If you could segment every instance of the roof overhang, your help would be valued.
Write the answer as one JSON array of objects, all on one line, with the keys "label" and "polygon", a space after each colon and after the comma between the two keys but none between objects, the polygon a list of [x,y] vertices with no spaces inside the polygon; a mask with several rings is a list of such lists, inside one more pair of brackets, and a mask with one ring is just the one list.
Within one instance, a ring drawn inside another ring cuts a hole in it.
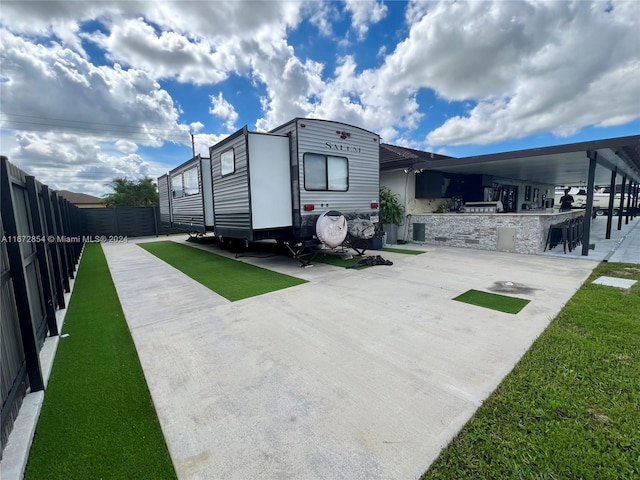
[{"label": "roof overhang", "polygon": [[425,161],[414,164],[413,169],[433,170],[454,173],[489,175],[502,178],[552,185],[571,185],[586,184],[589,170],[590,156],[597,152],[596,161],[595,184],[609,184],[611,180],[611,172],[616,169],[618,175],[640,183],[640,135],[610,139],[485,155],[454,159]]}]

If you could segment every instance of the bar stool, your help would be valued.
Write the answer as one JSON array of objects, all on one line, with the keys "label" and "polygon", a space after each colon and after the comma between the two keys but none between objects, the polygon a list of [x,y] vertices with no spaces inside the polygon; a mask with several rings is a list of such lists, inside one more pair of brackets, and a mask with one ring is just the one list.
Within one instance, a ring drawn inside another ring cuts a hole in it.
[{"label": "bar stool", "polygon": [[569,226],[567,221],[566,221],[550,225],[544,251],[548,249],[550,250],[562,242],[563,248],[564,253],[566,253],[567,247],[571,248],[569,244],[569,240],[568,236],[569,232]]}]

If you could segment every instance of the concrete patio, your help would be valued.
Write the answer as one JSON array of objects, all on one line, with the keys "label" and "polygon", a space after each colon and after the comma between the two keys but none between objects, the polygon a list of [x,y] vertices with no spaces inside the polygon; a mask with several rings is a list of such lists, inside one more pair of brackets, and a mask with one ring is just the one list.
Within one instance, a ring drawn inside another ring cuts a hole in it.
[{"label": "concrete patio", "polygon": [[[395,264],[356,271],[320,264],[304,269],[289,257],[245,257],[238,259],[309,280],[307,284],[231,303],[194,281],[132,243],[103,245],[178,475],[180,479],[246,478],[418,478],[576,291],[597,263],[570,259],[436,247],[419,256],[384,253]],[[452,298],[469,289],[504,292],[532,300],[519,314],[513,315],[456,302]],[[222,253],[217,246],[199,247]],[[172,241],[183,242],[183,237],[171,237]]]},{"label": "concrete patio", "polygon": [[[307,279],[309,283],[232,304],[141,249],[134,243],[163,240],[167,238],[132,240],[127,244],[103,244],[179,478],[418,478],[578,288],[599,261],[640,264],[640,221],[635,218],[618,230],[615,220],[610,239],[605,238],[606,218],[596,218],[592,224],[591,242],[595,248],[584,258],[580,249],[565,253],[559,248],[534,256],[410,244],[400,247],[426,250],[424,255],[412,256],[383,252],[395,264],[354,271],[321,264],[304,270],[291,258],[267,256],[244,256],[238,260]],[[1,478],[21,480],[44,396],[39,392],[27,395],[0,463]],[[518,315],[509,315],[455,302],[450,299],[470,288],[501,291],[532,300]],[[45,380],[49,376],[59,337],[48,338],[40,355]],[[55,312],[61,330],[66,310]],[[229,256],[215,246],[196,246]],[[168,238],[181,244],[183,236]]]}]

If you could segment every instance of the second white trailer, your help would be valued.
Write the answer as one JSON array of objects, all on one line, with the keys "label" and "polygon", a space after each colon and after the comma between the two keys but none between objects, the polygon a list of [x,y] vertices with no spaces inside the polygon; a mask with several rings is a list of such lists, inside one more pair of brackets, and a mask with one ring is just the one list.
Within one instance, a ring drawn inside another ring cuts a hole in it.
[{"label": "second white trailer", "polygon": [[183,231],[192,234],[205,233],[214,229],[213,203],[213,196],[211,176],[211,164],[210,159],[196,156],[162,176],[158,178],[158,185],[160,205],[160,219],[163,226],[168,227],[174,231]]}]

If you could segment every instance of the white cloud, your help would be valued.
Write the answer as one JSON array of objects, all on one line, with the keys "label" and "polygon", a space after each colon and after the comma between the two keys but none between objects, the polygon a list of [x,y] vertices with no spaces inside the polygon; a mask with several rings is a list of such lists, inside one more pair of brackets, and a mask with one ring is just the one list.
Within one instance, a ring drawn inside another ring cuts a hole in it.
[{"label": "white cloud", "polygon": [[337,120],[365,127],[380,134],[385,141],[392,141],[398,133],[398,127],[411,128],[415,126],[421,115],[414,97],[405,93],[391,93],[382,88],[378,81],[376,70],[367,70],[358,75],[356,71],[357,64],[352,56],[343,57],[335,72],[331,81],[327,82],[322,91],[318,93],[319,102],[312,111],[313,116]]},{"label": "white cloud", "polygon": [[[165,167],[155,162],[148,160],[133,152],[123,153],[113,149],[110,143],[101,142],[100,138],[50,132],[23,132],[15,135],[14,147],[6,152],[12,162],[53,189],[63,189],[101,196],[109,192],[107,185],[116,177],[124,177],[135,179],[140,179],[148,176],[154,178],[163,173]],[[115,142],[120,147],[131,142]]]},{"label": "white cloud", "polygon": [[154,28],[141,18],[125,20],[114,25],[108,35],[98,32],[82,36],[92,41],[109,52],[108,56],[112,61],[123,63],[144,71],[154,78],[174,78],[180,82],[191,82],[197,84],[206,84],[217,83],[226,79],[229,71],[234,68],[234,60],[223,51],[213,51],[212,45],[172,31],[168,31],[157,33]]},{"label": "white cloud", "polygon": [[313,111],[314,105],[312,98],[324,89],[324,82],[322,77],[323,65],[312,60],[307,60],[303,62],[295,56],[292,48],[283,40],[276,43],[271,43],[266,49],[264,43],[258,40],[243,43],[243,49],[248,53],[251,60],[251,68],[255,77],[266,85],[267,96],[261,99],[265,116],[256,122],[256,128],[260,130],[269,130],[297,116],[305,116]]},{"label": "white cloud", "polygon": [[[381,87],[391,92],[415,92],[422,88],[433,89],[441,98],[451,101],[474,100],[477,104],[467,115],[450,118],[426,137],[429,145],[487,143],[516,138],[547,130],[563,135],[574,133],[588,125],[619,124],[639,116],[640,72],[637,29],[640,16],[640,4],[633,2],[616,2],[614,10],[608,13],[602,2],[448,2],[421,4],[410,4],[413,14],[423,14],[413,18],[408,37],[398,45],[379,71]],[[615,90],[616,100],[610,96]]]},{"label": "white cloud", "polygon": [[2,24],[13,32],[46,37],[53,35],[58,38],[63,45],[86,57],[79,35],[80,23],[84,20],[93,18],[110,7],[102,2],[86,0],[82,2],[44,1],[6,1],[2,3]]},{"label": "white cloud", "polygon": [[[98,188],[96,181],[107,181],[115,175],[144,176],[152,173],[149,165],[153,164],[135,153],[139,145],[158,146],[168,141],[188,144],[188,127],[178,123],[178,112],[169,94],[145,73],[132,69],[126,70],[117,65],[111,67],[95,66],[79,54],[57,44],[48,47],[34,44],[5,30],[0,30],[0,54],[3,65],[3,74],[8,80],[0,84],[2,107],[0,122],[3,128],[3,145],[7,130],[15,131],[15,139],[9,143],[13,148],[7,152],[11,160],[52,187],[71,190],[82,187],[88,194]],[[85,181],[89,178],[87,172],[93,172],[92,183]],[[95,178],[101,171],[105,175],[99,179]]]},{"label": "white cloud", "polygon": [[210,96],[211,103],[211,107],[208,112],[218,117],[223,121],[228,131],[236,130],[235,123],[238,119],[238,115],[233,106],[223,97],[222,92],[221,91],[217,96]]},{"label": "white cloud", "polygon": [[387,8],[384,3],[373,0],[345,0],[345,9],[351,13],[352,19],[352,26],[355,30],[360,40],[364,39],[368,31],[370,24],[374,24],[379,22],[387,15]]},{"label": "white cloud", "polygon": [[126,140],[119,140],[115,142],[115,144],[116,148],[121,152],[129,154],[129,153],[133,153],[137,151],[138,147],[136,143]]},{"label": "white cloud", "polygon": [[194,135],[195,150],[195,154],[204,157],[209,157],[209,147],[218,143],[224,139],[229,135],[227,134],[219,134],[221,135],[213,134],[201,133]]},{"label": "white cloud", "polygon": [[430,7],[435,6],[437,2],[429,2],[422,0],[409,0],[409,1],[405,10],[405,20],[406,24],[410,25],[423,18],[427,13]]},{"label": "white cloud", "polygon": [[[53,33],[63,40],[64,45],[77,53],[85,54],[80,42],[89,40],[105,50],[108,58],[115,62],[142,70],[155,79],[174,78],[179,81],[200,84],[210,84],[224,80],[229,73],[249,63],[244,61],[244,53],[239,47],[239,41],[253,39],[258,31],[269,42],[285,38],[287,28],[293,28],[300,22],[302,9],[309,10],[304,2],[266,2],[244,1],[222,2],[185,2],[180,0],[156,2],[124,2],[110,1],[57,2],[37,1],[3,3],[3,22],[11,32],[44,35]],[[80,33],[81,24],[88,20],[98,20],[105,29],[88,33]]]},{"label": "white cloud", "polygon": [[309,18],[309,22],[316,27],[322,36],[329,37],[333,35],[333,25],[332,23],[339,15],[334,5],[330,2],[311,2],[308,6],[306,13]]},{"label": "white cloud", "polygon": [[205,125],[198,121],[197,121],[189,124],[190,132],[195,133],[199,132],[204,126]]},{"label": "white cloud", "polygon": [[165,29],[191,35],[195,38],[207,39],[215,44],[223,43],[225,39],[247,39],[252,38],[254,32],[265,28],[280,32],[283,28],[294,27],[301,21],[300,13],[305,4],[301,2],[256,1],[252,0],[238,1],[186,2],[179,0],[150,3],[146,2],[137,4],[147,20]]},{"label": "white cloud", "polygon": [[61,128],[117,140],[123,138],[147,145],[158,145],[167,139],[181,141],[181,131],[186,131],[188,127],[177,124],[178,113],[169,94],[152,78],[140,71],[132,69],[126,70],[117,65],[112,68],[94,65],[74,52],[55,44],[48,48],[35,44],[4,31],[0,31],[0,54],[3,60],[3,74],[9,78],[9,82],[1,83],[3,115],[1,120],[4,128],[43,130]]}]

